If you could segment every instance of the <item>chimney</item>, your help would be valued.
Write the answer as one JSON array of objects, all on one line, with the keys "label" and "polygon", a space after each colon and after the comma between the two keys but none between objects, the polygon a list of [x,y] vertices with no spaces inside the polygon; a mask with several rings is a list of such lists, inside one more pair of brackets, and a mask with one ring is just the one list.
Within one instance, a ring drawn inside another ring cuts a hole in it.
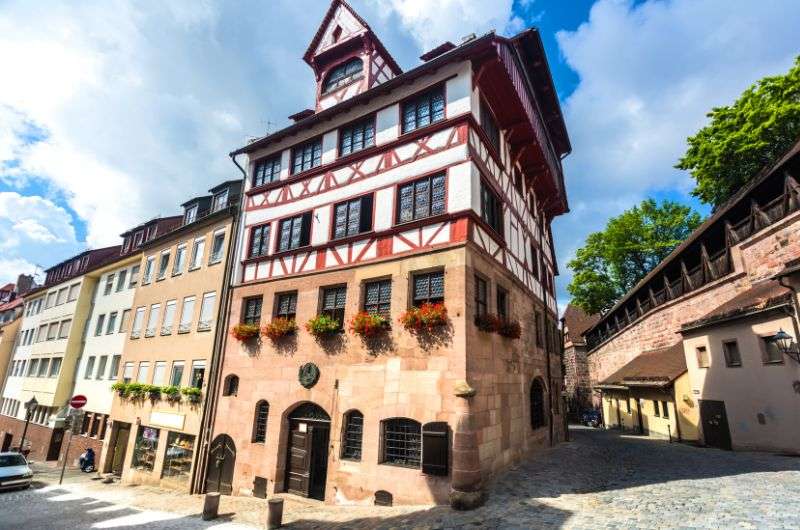
[{"label": "chimney", "polygon": [[33,284],[33,276],[31,275],[20,274],[17,279],[16,284],[16,289],[18,296],[27,292],[32,288]]}]

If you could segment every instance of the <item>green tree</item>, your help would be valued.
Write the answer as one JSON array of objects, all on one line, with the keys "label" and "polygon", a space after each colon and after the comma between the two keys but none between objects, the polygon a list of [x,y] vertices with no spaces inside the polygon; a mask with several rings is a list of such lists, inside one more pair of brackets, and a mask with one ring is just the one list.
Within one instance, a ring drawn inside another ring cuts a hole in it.
[{"label": "green tree", "polygon": [[698,184],[692,194],[715,208],[722,204],[765,166],[776,161],[800,136],[800,56],[792,68],[784,75],[765,77],[746,90],[733,105],[715,108],[707,115],[712,121],[687,140],[689,147],[676,166],[680,169],[689,170]]},{"label": "green tree", "polygon": [[603,230],[589,235],[584,246],[577,251],[575,258],[567,264],[573,272],[573,278],[567,288],[572,298],[572,302],[590,314],[607,310],[623,295],[634,286],[692,232],[702,221],[700,215],[689,207],[667,200],[660,203],[648,198],[638,205],[609,220]]}]

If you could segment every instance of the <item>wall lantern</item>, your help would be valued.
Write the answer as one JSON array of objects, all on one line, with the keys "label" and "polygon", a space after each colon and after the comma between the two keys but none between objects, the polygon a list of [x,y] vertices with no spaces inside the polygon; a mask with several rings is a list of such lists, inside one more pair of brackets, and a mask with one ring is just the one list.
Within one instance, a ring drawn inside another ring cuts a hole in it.
[{"label": "wall lantern", "polygon": [[800,353],[793,341],[793,337],[781,329],[772,337],[776,343],[780,351],[785,355],[800,363]]}]

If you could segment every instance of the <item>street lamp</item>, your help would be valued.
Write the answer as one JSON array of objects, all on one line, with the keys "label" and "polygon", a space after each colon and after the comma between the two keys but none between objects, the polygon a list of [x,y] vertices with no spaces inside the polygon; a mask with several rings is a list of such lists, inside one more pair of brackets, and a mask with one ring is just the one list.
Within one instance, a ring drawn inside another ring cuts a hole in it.
[{"label": "street lamp", "polygon": [[785,355],[793,359],[800,364],[800,353],[793,341],[793,337],[786,332],[781,328],[773,337],[773,339],[776,343],[780,351]]},{"label": "street lamp", "polygon": [[29,401],[24,404],[26,411],[26,419],[24,428],[19,448],[19,452],[23,454],[24,448],[25,440],[29,424],[34,412],[38,406],[38,402],[34,395]]}]

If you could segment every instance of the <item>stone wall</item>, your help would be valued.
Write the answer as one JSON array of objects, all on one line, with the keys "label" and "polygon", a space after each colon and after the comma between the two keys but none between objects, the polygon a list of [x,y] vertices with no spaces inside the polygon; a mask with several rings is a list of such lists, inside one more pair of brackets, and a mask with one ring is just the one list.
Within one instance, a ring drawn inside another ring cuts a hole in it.
[{"label": "stone wall", "polygon": [[720,305],[749,288],[756,282],[769,278],[781,270],[787,262],[800,257],[800,212],[796,212],[777,223],[758,232],[746,240],[732,247],[731,254],[734,270],[731,274],[660,306],[632,323],[588,353],[589,372],[592,385],[603,380],[642,352],[667,347],[680,340],[679,328],[682,324],[701,318]]},{"label": "stone wall", "polygon": [[[46,461],[47,454],[53,434],[53,430],[45,426],[30,422],[27,430],[25,447],[30,447],[29,459],[40,462]],[[0,415],[0,441],[1,443],[7,433],[12,434],[12,440],[10,448],[15,449],[20,445],[25,424],[23,420],[4,415]]]},{"label": "stone wall", "polygon": [[588,361],[587,360],[586,348],[584,344],[577,345],[572,342],[568,341],[564,350],[564,359],[563,366],[565,391],[567,395],[568,405],[571,407],[569,412],[578,412],[583,409],[591,406],[591,390]]}]

